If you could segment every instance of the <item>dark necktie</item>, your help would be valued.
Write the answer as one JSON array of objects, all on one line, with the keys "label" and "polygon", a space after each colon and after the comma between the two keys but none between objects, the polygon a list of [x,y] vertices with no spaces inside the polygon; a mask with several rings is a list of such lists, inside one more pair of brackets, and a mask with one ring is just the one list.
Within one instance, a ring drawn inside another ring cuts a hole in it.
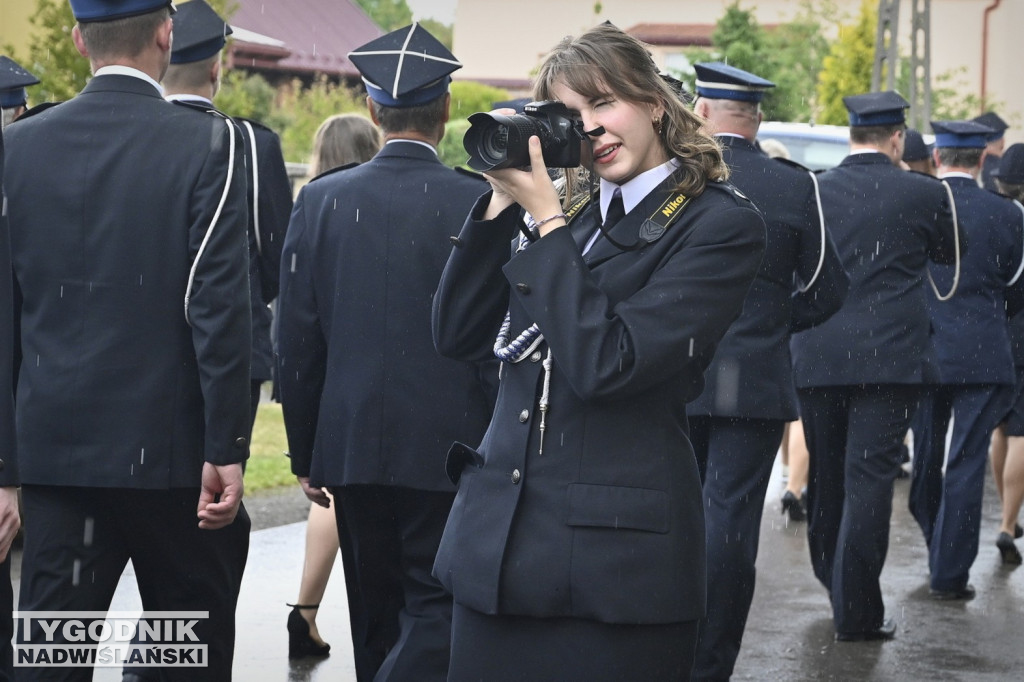
[{"label": "dark necktie", "polygon": [[625,214],[621,192],[616,190],[614,195],[608,207],[604,223],[605,230],[610,230]]}]

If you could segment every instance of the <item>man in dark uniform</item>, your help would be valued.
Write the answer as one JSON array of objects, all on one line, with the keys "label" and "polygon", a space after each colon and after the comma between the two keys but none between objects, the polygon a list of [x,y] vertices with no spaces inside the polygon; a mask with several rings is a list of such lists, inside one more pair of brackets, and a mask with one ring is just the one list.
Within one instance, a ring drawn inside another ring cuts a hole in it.
[{"label": "man in dark uniform", "polygon": [[[209,611],[193,630],[208,647],[207,667],[163,669],[164,679],[225,680],[231,677],[236,599],[247,552],[249,522],[242,505],[242,464],[247,456],[250,332],[247,280],[245,177],[236,132],[226,119],[165,102],[158,84],[170,59],[172,27],[168,0],[131,0],[119,3],[73,0],[75,46],[90,60],[95,76],[77,97],[20,122],[7,130],[7,190],[13,266],[18,295],[15,308],[21,327],[17,393],[18,456],[26,524],[20,611],[106,611],[127,560],[132,559],[144,608],[153,611]],[[16,668],[27,680],[87,678],[88,669]],[[35,645],[47,639],[35,619],[26,636],[19,627],[19,639]],[[196,139],[209,141],[203,153],[196,150]]]},{"label": "man in dark uniform", "polygon": [[[951,186],[959,228],[971,245],[957,272],[950,265],[934,268],[935,279],[941,291],[947,291],[956,283],[956,292],[948,302],[929,297],[929,310],[939,370],[939,381],[922,400],[916,423],[924,427],[916,432],[910,507],[928,542],[931,596],[937,599],[971,599],[975,590],[968,583],[969,570],[978,552],[985,472],[991,433],[1011,405],[1015,377],[1007,317],[1019,311],[1024,293],[1022,227],[1022,213],[1010,200],[980,188],[977,182],[991,129],[971,121],[932,122],[936,138],[934,154],[939,176]],[[954,413],[949,452],[946,456],[946,432]]]},{"label": "man in dark uniform", "polygon": [[363,75],[371,116],[384,132],[386,144],[372,161],[320,177],[303,188],[295,205],[286,240],[282,264],[279,321],[280,386],[293,470],[310,500],[327,505],[322,486],[333,490],[340,527],[349,531],[357,570],[345,580],[357,582],[366,619],[366,642],[354,642],[374,654],[370,665],[357,665],[358,680],[446,680],[449,657],[451,599],[430,572],[455,491],[444,470],[445,453],[453,440],[477,442],[489,422],[491,399],[484,382],[497,376],[482,377],[483,366],[440,358],[434,349],[431,334],[431,302],[456,232],[486,184],[444,167],[435,154],[448,117],[450,73],[461,66],[446,48],[415,23],[370,42],[348,55]]},{"label": "man in dark uniform", "polygon": [[893,638],[896,622],[886,618],[879,580],[887,550],[894,480],[899,472],[904,436],[917,404],[921,384],[930,380],[935,372],[926,305],[926,268],[928,260],[950,264],[956,258],[956,242],[945,188],[937,180],[898,168],[904,147],[906,99],[891,91],[843,98],[850,113],[851,154],[837,167],[818,176],[825,219],[851,281],[844,307],[827,322],[793,337],[794,372],[810,456],[808,540],[814,573],[830,593],[837,639],[847,641]]},{"label": "man in dark uniform", "polygon": [[905,142],[902,160],[909,170],[930,175],[935,175],[935,167],[932,158],[932,147],[925,142],[922,136],[918,131],[908,128],[905,132]]},{"label": "man in dark uniform", "polygon": [[26,87],[40,83],[39,79],[7,56],[0,56],[0,112],[2,116],[0,123],[0,129],[4,128],[15,120],[27,110],[27,96]]},{"label": "man in dark uniform", "polygon": [[[10,554],[11,546],[20,526],[20,518],[17,491],[18,482],[14,414],[12,369],[14,356],[13,296],[9,236],[6,214],[7,205],[3,189],[4,151],[2,131],[0,133],[0,241],[0,680],[13,680],[13,654],[11,642],[14,633],[12,620],[13,596],[10,572]],[[21,79],[5,69],[0,69],[0,98],[11,88],[17,87]]]},{"label": "man in dark uniform", "polygon": [[840,308],[849,282],[819,213],[814,177],[798,166],[768,157],[754,145],[761,117],[760,102],[771,82],[723,63],[695,64],[697,100],[694,109],[721,142],[731,181],[763,212],[767,226],[767,245],[760,269],[744,302],[743,312],[721,341],[705,374],[706,387],[699,398],[687,406],[691,437],[703,481],[708,571],[708,604],[698,643],[693,678],[700,680],[728,680],[733,671],[754,591],[759,530],[769,477],[786,422],[798,417],[789,346],[790,333],[821,323]]},{"label": "man in dark uniform", "polygon": [[983,187],[993,192],[997,191],[993,174],[998,168],[1005,144],[1005,132],[1009,126],[996,112],[989,111],[971,120],[992,130],[986,136],[986,154],[982,162],[981,181]]},{"label": "man in dark uniform", "polygon": [[[263,383],[273,379],[273,352],[271,340],[272,313],[269,305],[276,297],[278,291],[281,251],[292,205],[291,187],[277,134],[257,122],[234,117],[242,136],[240,143],[246,160],[249,214],[249,285],[252,318],[251,415],[254,421]],[[219,88],[221,73],[221,52],[232,29],[204,0],[191,0],[181,5],[174,16],[174,43],[169,66],[162,82],[167,100],[189,103],[202,108],[213,108],[213,99]]]}]

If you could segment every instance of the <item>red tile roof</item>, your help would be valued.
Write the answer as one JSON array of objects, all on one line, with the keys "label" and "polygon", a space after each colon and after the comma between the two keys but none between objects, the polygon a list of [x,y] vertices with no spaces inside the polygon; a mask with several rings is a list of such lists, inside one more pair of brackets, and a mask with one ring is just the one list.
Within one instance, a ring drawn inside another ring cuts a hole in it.
[{"label": "red tile roof", "polygon": [[232,51],[234,63],[243,67],[247,65],[293,73],[321,73],[349,77],[358,77],[358,72],[346,56],[348,52],[384,33],[352,0],[235,0],[237,8],[230,21],[231,25],[280,41],[283,47],[239,40],[234,41]]},{"label": "red tile roof", "polygon": [[651,45],[688,46],[712,46],[711,36],[715,29],[715,24],[642,23],[641,23],[628,28],[625,32],[642,41]]}]

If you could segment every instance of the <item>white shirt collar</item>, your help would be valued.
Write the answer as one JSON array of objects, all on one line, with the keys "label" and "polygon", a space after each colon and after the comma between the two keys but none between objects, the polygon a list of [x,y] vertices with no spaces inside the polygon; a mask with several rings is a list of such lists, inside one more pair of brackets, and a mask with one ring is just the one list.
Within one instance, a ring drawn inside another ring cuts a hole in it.
[{"label": "white shirt collar", "polygon": [[135,77],[150,83],[157,91],[162,98],[164,94],[162,86],[147,74],[135,68],[122,65],[108,65],[100,68],[93,74],[94,76],[109,75],[122,75]]},{"label": "white shirt collar", "polygon": [[955,178],[961,178],[968,179],[974,181],[975,177],[968,173],[962,172],[948,172],[939,176],[940,179]]},{"label": "white shirt collar", "polygon": [[628,213],[678,168],[679,163],[675,158],[638,175],[621,186],[617,185],[602,178],[600,182],[600,207],[602,223],[606,217],[608,208],[616,190],[621,191],[624,211]]},{"label": "white shirt collar", "polygon": [[401,138],[403,139],[395,139],[389,140],[384,144],[390,144],[398,142],[402,142],[416,144],[423,146],[432,151],[436,156],[437,152],[435,147],[425,142],[417,140],[407,139]]},{"label": "white shirt collar", "polygon": [[849,153],[850,156],[855,155],[861,154],[884,153],[880,150],[875,148],[858,148],[860,149],[851,150]]},{"label": "white shirt collar", "polygon": [[210,100],[204,97],[192,94],[175,94],[165,95],[165,100],[172,101],[196,102],[213,107],[213,102]]}]

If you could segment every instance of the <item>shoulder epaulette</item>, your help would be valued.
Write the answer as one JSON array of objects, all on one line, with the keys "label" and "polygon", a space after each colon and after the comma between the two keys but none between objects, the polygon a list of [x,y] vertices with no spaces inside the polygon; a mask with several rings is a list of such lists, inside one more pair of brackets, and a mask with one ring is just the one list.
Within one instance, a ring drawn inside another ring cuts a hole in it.
[{"label": "shoulder epaulette", "polygon": [[15,122],[24,120],[56,106],[62,103],[60,102],[43,102],[31,107],[21,114]]},{"label": "shoulder epaulette", "polygon": [[462,175],[486,182],[486,180],[483,175],[470,169],[465,168],[461,166],[457,166],[453,169]]},{"label": "shoulder epaulette", "polygon": [[214,115],[226,119],[230,119],[227,115],[213,107],[196,101],[182,100],[170,100],[172,104],[205,113]]},{"label": "shoulder epaulette", "polygon": [[276,134],[273,130],[264,124],[253,119],[242,117],[236,116],[231,117],[238,123],[246,122],[255,128],[257,128],[271,133]]},{"label": "shoulder epaulette", "polygon": [[931,180],[941,182],[941,179],[929,173],[925,173],[915,170],[909,169],[905,171],[914,175],[927,178]]},{"label": "shoulder epaulette", "polygon": [[323,172],[312,178],[309,182],[312,182],[338,172],[353,168],[361,164],[359,162],[353,162],[335,167]]},{"label": "shoulder epaulette", "polygon": [[706,187],[717,189],[733,196],[749,204],[753,205],[750,199],[737,188],[729,182],[722,182],[710,181],[706,183]]}]

